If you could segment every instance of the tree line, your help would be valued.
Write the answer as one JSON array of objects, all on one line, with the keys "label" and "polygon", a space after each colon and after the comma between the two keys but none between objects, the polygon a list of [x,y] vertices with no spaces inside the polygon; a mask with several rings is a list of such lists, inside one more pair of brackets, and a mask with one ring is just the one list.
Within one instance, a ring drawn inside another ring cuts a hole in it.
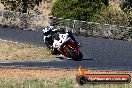
[{"label": "tree line", "polygon": [[120,8],[121,8],[123,12],[117,12],[112,9],[111,8],[109,5],[109,0],[57,0],[55,4],[53,5],[52,12],[53,15],[59,17],[71,19],[82,20],[89,21],[93,21],[103,23],[116,24],[123,25],[127,25],[131,26],[132,24],[132,0],[125,0],[121,3]]},{"label": "tree line", "polygon": [[[102,23],[106,23],[124,25],[132,25],[132,0],[123,0],[123,1],[120,6],[123,12],[117,12],[113,10],[111,10],[109,4],[109,0],[57,0],[54,4],[52,8],[51,14],[57,17],[59,17],[78,20],[90,21],[94,21]],[[34,5],[38,5],[43,1],[41,0],[1,0],[1,4],[2,2],[6,8],[4,9],[8,10],[21,12],[26,13],[27,13],[27,9],[32,9],[36,6]]]}]

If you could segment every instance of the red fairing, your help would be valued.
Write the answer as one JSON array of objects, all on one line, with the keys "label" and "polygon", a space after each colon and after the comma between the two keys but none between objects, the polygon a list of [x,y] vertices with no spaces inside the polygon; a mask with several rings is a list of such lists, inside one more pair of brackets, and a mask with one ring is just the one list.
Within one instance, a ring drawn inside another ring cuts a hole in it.
[{"label": "red fairing", "polygon": [[60,48],[61,53],[65,56],[67,56],[66,53],[66,49],[65,48],[66,46],[70,48],[70,49],[74,49],[74,50],[77,56],[78,54],[78,48],[72,40],[73,39],[69,39],[68,41],[63,44]]}]

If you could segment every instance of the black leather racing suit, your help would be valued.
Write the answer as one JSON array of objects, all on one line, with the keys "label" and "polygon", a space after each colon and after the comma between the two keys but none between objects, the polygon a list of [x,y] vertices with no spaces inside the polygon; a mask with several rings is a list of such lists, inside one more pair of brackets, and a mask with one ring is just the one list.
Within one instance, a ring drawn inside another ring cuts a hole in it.
[{"label": "black leather racing suit", "polygon": [[[54,53],[57,52],[57,50],[53,49],[52,44],[53,46],[53,38],[60,40],[59,39],[59,33],[63,33],[61,34],[66,33],[65,29],[64,28],[60,28],[59,30],[52,31],[52,29],[48,32],[50,32],[48,36],[48,37],[45,38],[45,43],[49,49],[52,49],[51,53],[52,51],[52,54],[56,54]],[[77,43],[71,31],[68,31],[69,37],[76,43],[74,44],[78,44],[78,41]]]}]

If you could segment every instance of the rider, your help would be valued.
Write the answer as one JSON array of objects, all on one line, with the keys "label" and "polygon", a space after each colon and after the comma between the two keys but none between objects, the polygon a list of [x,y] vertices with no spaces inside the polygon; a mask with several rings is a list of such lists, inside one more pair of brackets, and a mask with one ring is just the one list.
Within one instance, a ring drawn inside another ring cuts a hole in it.
[{"label": "rider", "polygon": [[[59,30],[55,28],[56,22],[52,23],[54,22],[50,22],[50,26],[48,26],[44,29],[43,30],[44,37],[44,41],[47,46],[47,47],[51,49],[52,54],[58,54],[59,53],[58,50],[54,49],[52,45],[53,45],[53,39],[51,38],[56,37],[58,37],[58,33],[66,33],[66,29],[64,28],[60,28]],[[68,31],[69,37],[72,38],[72,39],[78,47],[78,45],[79,45],[77,41],[75,39],[72,33],[73,32]],[[51,21],[53,18],[54,17],[50,17]]]}]

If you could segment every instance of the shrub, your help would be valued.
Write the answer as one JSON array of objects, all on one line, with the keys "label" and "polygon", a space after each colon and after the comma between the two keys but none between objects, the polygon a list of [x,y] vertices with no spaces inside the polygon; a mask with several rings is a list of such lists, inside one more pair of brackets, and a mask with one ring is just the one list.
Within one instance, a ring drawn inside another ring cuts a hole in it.
[{"label": "shrub", "polygon": [[55,4],[53,5],[52,12],[53,15],[58,17],[67,18],[81,20],[87,20],[89,21],[94,18],[94,15],[100,12],[102,8],[103,9],[105,6],[105,4],[101,1],[103,0],[88,0],[90,1],[84,0],[57,0]]}]

